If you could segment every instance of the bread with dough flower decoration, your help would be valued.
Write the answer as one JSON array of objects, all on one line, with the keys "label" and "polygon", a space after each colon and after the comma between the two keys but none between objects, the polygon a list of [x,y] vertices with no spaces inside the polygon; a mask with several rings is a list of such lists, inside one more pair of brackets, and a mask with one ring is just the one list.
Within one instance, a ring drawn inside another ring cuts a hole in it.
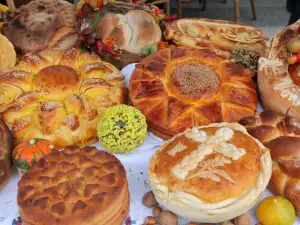
[{"label": "bread with dough flower decoration", "polygon": [[163,144],[161,148],[152,157],[148,171],[152,189],[158,202],[169,210],[182,217],[196,222],[209,223],[217,223],[230,220],[242,214],[251,208],[259,198],[267,186],[271,176],[272,170],[272,163],[269,149],[265,148],[258,140],[250,136],[242,125],[235,123],[217,123],[206,126],[195,127],[177,135]]},{"label": "bread with dough flower decoration", "polygon": [[125,102],[125,95],[126,89],[124,81],[124,76],[112,65],[101,60],[96,54],[82,53],[78,49],[73,49],[65,52],[53,51],[46,51],[36,54],[26,54],[18,65],[14,70],[8,71],[0,71],[0,111],[4,120],[12,131],[17,141],[34,139],[35,138],[46,139],[52,142],[54,146],[58,149],[65,146],[74,144],[82,146],[88,145],[94,143],[97,139],[97,124],[104,110],[109,107]]},{"label": "bread with dough flower decoration", "polygon": [[239,24],[230,21],[206,19],[202,18],[198,19],[185,18],[183,19],[176,20],[167,25],[165,33],[166,39],[171,41],[178,46],[185,46],[197,48],[210,48],[215,50],[217,54],[225,55],[229,57],[234,50],[238,48],[246,48],[260,55],[264,54],[266,47],[266,42],[267,38],[262,31],[251,26]]}]

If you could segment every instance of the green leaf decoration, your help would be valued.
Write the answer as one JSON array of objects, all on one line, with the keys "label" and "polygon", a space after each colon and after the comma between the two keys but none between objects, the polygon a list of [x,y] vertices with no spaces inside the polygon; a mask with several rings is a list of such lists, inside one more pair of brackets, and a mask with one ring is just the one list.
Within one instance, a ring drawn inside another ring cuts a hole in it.
[{"label": "green leaf decoration", "polygon": [[23,160],[20,159],[16,160],[15,159],[14,163],[16,167],[21,169],[24,170],[28,170],[30,167],[29,162],[28,164],[27,160]]},{"label": "green leaf decoration", "polygon": [[100,10],[99,12],[98,10],[95,14],[95,16],[94,20],[91,24],[91,25],[94,31],[95,29],[96,31],[97,25],[99,22],[101,18]]},{"label": "green leaf decoration", "polygon": [[88,52],[88,49],[84,46],[82,45],[80,48],[80,52],[83,53]]}]

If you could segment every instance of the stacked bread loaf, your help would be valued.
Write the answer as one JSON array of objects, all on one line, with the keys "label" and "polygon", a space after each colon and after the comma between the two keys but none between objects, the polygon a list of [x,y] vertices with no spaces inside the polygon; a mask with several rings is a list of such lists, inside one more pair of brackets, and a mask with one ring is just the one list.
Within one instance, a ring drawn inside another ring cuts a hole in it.
[{"label": "stacked bread loaf", "polygon": [[129,195],[128,186],[125,169],[118,159],[114,156],[106,152],[100,151],[93,147],[85,147],[83,150],[76,146],[66,147],[63,152],[56,152],[40,160],[28,170],[19,183],[18,196],[18,203],[22,219],[24,225],[37,225],[41,224],[64,225],[90,225],[94,224],[101,225],[121,225],[128,214],[129,206]]}]

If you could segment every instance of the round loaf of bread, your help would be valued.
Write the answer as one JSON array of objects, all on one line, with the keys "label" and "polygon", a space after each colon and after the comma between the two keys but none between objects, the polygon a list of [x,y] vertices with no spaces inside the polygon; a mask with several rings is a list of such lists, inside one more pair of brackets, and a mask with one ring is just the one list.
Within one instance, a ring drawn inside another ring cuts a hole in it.
[{"label": "round loaf of bread", "polygon": [[86,147],[82,149],[76,146],[70,146],[65,148],[63,152],[58,151],[40,160],[30,168],[26,174],[21,179],[18,185],[18,193],[17,200],[22,221],[24,225],[38,225],[42,224],[61,225],[122,225],[128,213],[130,199],[125,169],[119,160],[114,156],[106,152],[97,150],[95,147]]},{"label": "round loaf of bread", "polygon": [[272,170],[273,170],[271,179],[268,188],[276,195],[280,195],[291,201],[295,208],[298,216],[300,216],[300,204],[299,200],[300,196],[300,142],[300,121],[290,116],[285,116],[270,110],[255,114],[255,116],[246,117],[239,121],[243,125],[247,128],[249,134],[261,141],[264,145],[270,149],[273,165]]},{"label": "round loaf of bread", "polygon": [[8,179],[11,173],[12,164],[12,152],[14,147],[14,143],[13,136],[11,132],[3,120],[0,117],[0,144],[1,142],[0,149],[0,189],[4,186]]},{"label": "round loaf of bread", "polygon": [[271,43],[270,48],[266,56],[259,59],[259,63],[258,76],[257,80],[262,103],[264,110],[270,110],[284,114],[288,113],[288,115],[292,116],[299,120],[300,118],[300,90],[299,83],[300,85],[299,74],[297,74],[296,65],[289,67],[287,60],[291,53],[288,51],[287,46],[288,42],[292,39],[299,36],[298,29],[300,25],[300,20],[295,23],[285,28],[274,36]]},{"label": "round loaf of bread", "polygon": [[82,53],[79,50],[73,49],[65,52],[51,51],[44,51],[37,54],[27,54],[14,70],[0,72],[0,108],[3,118],[15,136],[17,141],[26,140],[37,138],[50,140],[57,149],[70,145],[75,144],[82,146],[88,145],[94,143],[97,139],[97,124],[104,110],[109,107],[119,104],[125,103],[125,97],[126,89],[123,75],[113,65],[102,61],[96,54]]},{"label": "round loaf of bread", "polygon": [[183,133],[178,134],[164,144],[155,154],[151,159],[149,171],[149,177],[156,200],[162,205],[176,214],[190,220],[205,223],[217,223],[230,220],[242,214],[248,210],[254,205],[265,189],[271,177],[272,167],[271,157],[268,149],[263,146],[258,140],[250,136],[244,127],[236,123],[221,123],[198,127],[187,130]]},{"label": "round loaf of bread", "polygon": [[124,15],[120,14],[107,13],[102,17],[97,26],[97,34],[100,38],[104,40],[108,38],[113,38],[117,41],[115,43],[118,48],[133,53],[141,54],[143,48],[150,45],[155,44],[160,40],[162,35],[161,30],[159,26],[156,22],[152,15],[147,12],[143,10],[132,10]]},{"label": "round loaf of bread", "polygon": [[76,26],[75,6],[67,1],[61,0],[34,0],[25,5],[22,6],[15,11],[11,19],[8,20],[6,24],[4,24],[2,29],[5,36],[12,42],[16,49],[22,53],[26,53],[31,52],[35,53],[47,49],[52,49],[62,51],[72,48],[78,39],[79,37]]},{"label": "round loaf of bread", "polygon": [[216,122],[235,122],[247,115],[252,115],[256,111],[257,103],[257,96],[254,83],[251,78],[255,75],[252,71],[219,56],[211,50],[207,49],[175,48],[176,47],[161,50],[143,59],[136,67],[131,77],[129,87],[129,96],[132,105],[140,110],[146,117],[149,129],[161,138],[169,138],[185,129],[200,125],[205,125]]}]

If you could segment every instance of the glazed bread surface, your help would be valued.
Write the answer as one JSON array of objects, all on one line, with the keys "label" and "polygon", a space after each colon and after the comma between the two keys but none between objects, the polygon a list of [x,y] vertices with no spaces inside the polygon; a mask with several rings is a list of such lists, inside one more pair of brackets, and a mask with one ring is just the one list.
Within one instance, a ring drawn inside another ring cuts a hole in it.
[{"label": "glazed bread surface", "polygon": [[272,165],[270,154],[268,149],[263,146],[258,140],[250,136],[244,127],[236,123],[224,123],[211,124],[206,126],[195,127],[177,135],[165,142],[161,148],[157,151],[151,159],[148,172],[151,185],[157,201],[165,207],[180,216],[193,221],[205,223],[217,223],[233,219],[237,216],[242,214],[254,205],[266,187],[271,177]]},{"label": "glazed bread surface", "polygon": [[129,87],[129,95],[131,104],[138,109],[146,116],[149,128],[153,132],[158,136],[166,139],[189,128],[196,126],[225,121],[230,122],[235,122],[248,115],[253,115],[256,109],[257,103],[257,96],[254,84],[252,78],[255,74],[251,71],[220,56],[211,50],[207,49],[195,49],[180,47],[175,47],[161,50],[143,59],[136,67],[131,77]]},{"label": "glazed bread surface", "polygon": [[26,54],[16,68],[10,71],[0,71],[0,88],[4,91],[0,93],[2,101],[0,105],[0,111],[4,120],[12,131],[17,141],[28,140],[34,138],[38,138],[50,140],[57,149],[62,148],[65,146],[75,144],[82,146],[88,145],[94,143],[97,139],[97,123],[103,112],[107,108],[119,104],[125,103],[125,97],[126,89],[124,81],[124,76],[112,65],[103,61],[95,54],[83,53],[75,49],[64,52],[50,50],[35,54]]},{"label": "glazed bread surface", "polygon": [[86,147],[82,149],[77,146],[68,146],[63,151],[54,153],[40,160],[30,168],[26,174],[21,179],[18,185],[18,195],[17,200],[23,224],[28,225],[50,224],[55,225],[122,225],[128,213],[130,200],[125,169],[119,160],[114,156],[104,151],[98,150],[94,147]]},{"label": "glazed bread surface", "polygon": [[300,170],[298,165],[300,164],[300,122],[296,119],[290,116],[286,116],[269,110],[268,111],[264,111],[253,116],[244,118],[238,122],[247,128],[249,134],[261,141],[270,150],[273,163],[272,172],[272,176],[268,187],[274,194],[283,196],[291,201],[295,208],[298,216],[300,215],[300,205],[299,200],[300,196],[300,192],[299,188],[300,184]]}]

